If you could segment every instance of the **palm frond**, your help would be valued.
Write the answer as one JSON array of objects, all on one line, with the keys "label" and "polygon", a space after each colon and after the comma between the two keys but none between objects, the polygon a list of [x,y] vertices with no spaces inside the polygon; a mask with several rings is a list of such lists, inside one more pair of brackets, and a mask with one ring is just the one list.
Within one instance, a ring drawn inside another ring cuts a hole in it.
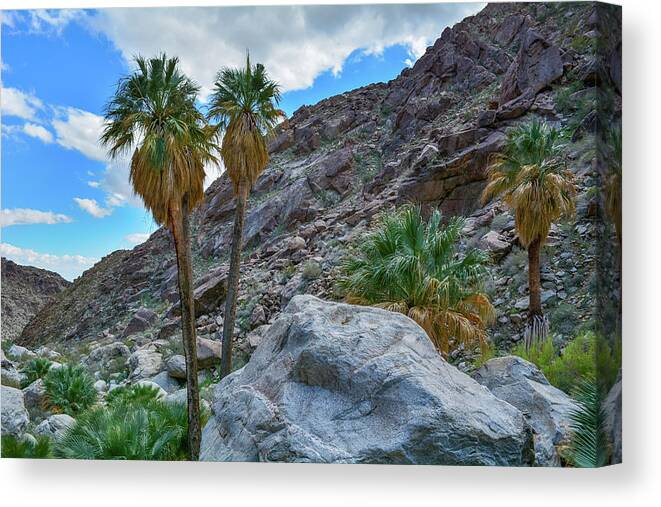
[{"label": "palm frond", "polygon": [[577,385],[574,395],[578,407],[570,413],[572,434],[569,449],[569,456],[575,466],[583,468],[592,468],[604,466],[608,459],[608,442],[605,429],[605,415],[603,410],[601,393],[597,382],[591,377],[586,377]]}]

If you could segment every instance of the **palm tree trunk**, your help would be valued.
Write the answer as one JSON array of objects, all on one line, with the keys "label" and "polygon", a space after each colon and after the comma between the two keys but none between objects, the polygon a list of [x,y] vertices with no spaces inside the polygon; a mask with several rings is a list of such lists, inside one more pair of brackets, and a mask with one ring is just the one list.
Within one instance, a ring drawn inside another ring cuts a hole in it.
[{"label": "palm tree trunk", "polygon": [[172,227],[172,232],[175,245],[178,273],[178,279],[181,313],[182,335],[186,367],[188,418],[188,445],[191,460],[196,462],[199,458],[201,438],[201,428],[199,402],[199,394],[194,307],[189,222],[187,207],[187,201],[185,197],[182,209],[173,214]]},{"label": "palm tree trunk", "polygon": [[247,181],[243,180],[239,184],[238,191],[236,197],[236,206],[232,240],[230,267],[228,277],[228,289],[225,307],[225,312],[223,328],[222,350],[221,361],[220,378],[222,379],[231,372],[232,354],[232,342],[236,317],[236,312],[239,284],[243,229],[245,213],[249,188]]},{"label": "palm tree trunk", "polygon": [[540,260],[541,241],[537,238],[528,246],[528,269],[529,297],[528,325],[525,334],[525,342],[527,350],[534,342],[544,340],[548,332],[548,324],[543,314],[541,300]]}]

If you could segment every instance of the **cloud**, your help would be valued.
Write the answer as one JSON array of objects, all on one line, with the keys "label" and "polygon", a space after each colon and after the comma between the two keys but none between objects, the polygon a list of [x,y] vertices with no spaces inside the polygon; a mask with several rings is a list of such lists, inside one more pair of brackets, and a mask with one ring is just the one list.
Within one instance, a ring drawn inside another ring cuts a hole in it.
[{"label": "cloud", "polygon": [[92,187],[93,188],[98,188],[100,185],[101,184],[97,181],[88,181],[88,186]]},{"label": "cloud", "polygon": [[3,24],[17,31],[24,31],[29,33],[42,34],[51,34],[60,35],[70,22],[83,18],[87,15],[84,10],[76,9],[33,9],[22,11],[5,11],[0,14]]},{"label": "cloud", "polygon": [[82,209],[91,215],[97,218],[102,218],[110,215],[113,211],[111,207],[105,208],[99,205],[95,199],[89,199],[85,198],[75,197],[74,200],[78,205]]},{"label": "cloud", "polygon": [[142,243],[148,239],[150,235],[151,234],[145,233],[133,233],[125,236],[125,240],[134,245],[136,245]]},{"label": "cloud", "polygon": [[19,90],[15,88],[3,87],[0,92],[1,111],[3,115],[18,117],[27,120],[35,120],[38,111],[44,107],[42,102],[38,98],[31,94]]},{"label": "cloud", "polygon": [[6,227],[13,225],[36,224],[45,224],[68,223],[72,222],[72,218],[66,215],[55,213],[51,211],[45,211],[23,208],[16,208],[12,209],[4,209],[0,210],[0,226]]},{"label": "cloud", "polygon": [[101,161],[107,161],[107,156],[106,152],[99,142],[99,137],[102,131],[104,122],[103,117],[84,110],[69,107],[67,108],[58,108],[56,116],[51,122],[56,134],[56,142],[65,148],[76,150],[91,159]]},{"label": "cloud", "polygon": [[303,89],[311,86],[316,77],[329,70],[337,75],[341,72],[345,61],[353,51],[361,50],[366,54],[379,54],[387,47],[398,44],[406,45],[412,59],[418,59],[444,28],[479,10],[484,4],[392,4],[385,5],[224,7],[105,9],[85,18],[85,22],[93,29],[106,35],[129,62],[135,54],[153,55],[162,51],[179,56],[183,70],[201,84],[204,95],[210,91],[218,65],[236,66],[245,64],[246,47],[250,49],[253,60],[264,63],[273,78],[280,82],[284,91]]},{"label": "cloud", "polygon": [[51,132],[42,126],[32,123],[27,123],[23,125],[22,130],[24,133],[32,137],[39,139],[43,142],[49,144],[53,142],[53,136]]},{"label": "cloud", "polygon": [[6,243],[0,243],[0,255],[23,265],[29,265],[57,272],[66,279],[72,280],[78,276],[85,270],[94,265],[99,259],[77,255],[56,255],[37,252],[33,250],[19,247]]}]

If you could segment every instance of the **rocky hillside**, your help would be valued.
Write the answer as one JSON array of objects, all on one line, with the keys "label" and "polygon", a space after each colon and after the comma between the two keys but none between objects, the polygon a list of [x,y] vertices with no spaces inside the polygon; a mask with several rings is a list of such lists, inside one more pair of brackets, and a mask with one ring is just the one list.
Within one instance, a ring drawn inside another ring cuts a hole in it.
[{"label": "rocky hillside", "polygon": [[[377,83],[300,108],[280,128],[270,144],[271,162],[251,194],[245,229],[245,247],[237,332],[237,367],[247,359],[266,328],[294,295],[305,293],[337,301],[342,298],[335,285],[339,263],[378,213],[409,201],[467,217],[464,243],[493,253],[489,291],[499,312],[498,324],[490,331],[493,342],[505,350],[519,339],[527,305],[526,256],[518,245],[512,215],[497,203],[482,208],[478,201],[489,156],[501,150],[508,128],[538,116],[573,133],[567,151],[579,188],[577,220],[553,228],[545,254],[542,299],[559,340],[593,317],[592,284],[597,183],[592,167],[598,86],[607,90],[600,98],[611,118],[621,114],[621,69],[616,65],[601,69],[596,63],[597,40],[606,42],[599,49],[616,62],[620,46],[614,11],[594,3],[560,4],[495,4],[447,29],[416,63],[389,83]],[[47,344],[66,353],[121,341],[133,351],[142,346],[167,347],[179,333],[175,262],[169,233],[161,228],[146,242],[130,251],[117,251],[104,258],[30,321],[17,342],[32,346]],[[219,341],[234,204],[229,179],[220,176],[207,191],[205,201],[194,213],[192,222],[198,334]],[[472,351],[459,352],[451,359],[464,368]]]},{"label": "rocky hillside", "polygon": [[55,296],[72,284],[58,274],[47,270],[26,266],[19,265],[2,257],[1,262],[1,301],[2,323],[2,339],[13,340],[19,337],[27,323],[48,303],[53,301]]}]

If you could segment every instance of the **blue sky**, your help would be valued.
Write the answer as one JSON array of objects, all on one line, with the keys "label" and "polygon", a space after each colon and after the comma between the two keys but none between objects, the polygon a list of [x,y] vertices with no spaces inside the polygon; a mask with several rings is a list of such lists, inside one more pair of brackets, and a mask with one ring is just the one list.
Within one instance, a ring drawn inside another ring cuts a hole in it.
[{"label": "blue sky", "polygon": [[[202,86],[202,102],[210,91],[216,70],[225,65],[239,65],[249,46],[253,60],[262,61],[285,90],[281,106],[289,115],[300,106],[373,82],[391,80],[405,67],[412,64],[447,26],[479,10],[480,4],[438,5],[323,7],[293,7],[166,9],[110,9],[98,11],[3,11],[1,43],[2,79],[2,167],[1,254],[19,263],[51,269],[71,280],[106,254],[121,248],[132,248],[157,227],[129,188],[126,161],[109,161],[97,141],[103,107],[119,78],[131,71],[131,56],[137,53],[149,56],[163,50],[180,57],[182,68]],[[207,184],[217,175],[209,174]]]}]

